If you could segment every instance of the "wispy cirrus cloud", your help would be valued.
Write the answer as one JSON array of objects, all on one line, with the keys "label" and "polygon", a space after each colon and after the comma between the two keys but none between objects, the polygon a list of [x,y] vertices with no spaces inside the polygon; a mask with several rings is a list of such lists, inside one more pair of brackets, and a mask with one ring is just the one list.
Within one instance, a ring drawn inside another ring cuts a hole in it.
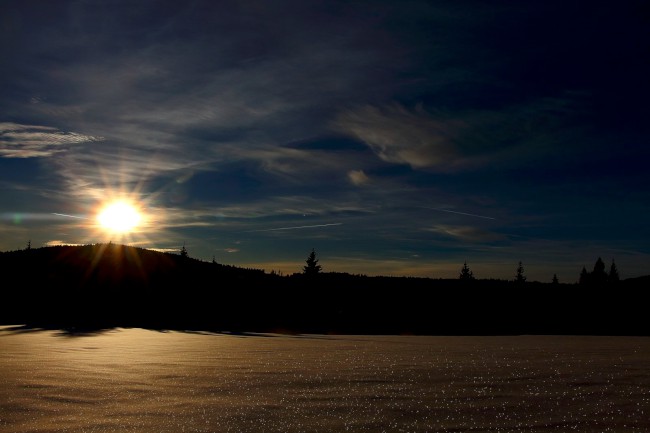
[{"label": "wispy cirrus cloud", "polygon": [[[33,92],[29,102],[14,100],[10,107],[28,119],[50,118],[53,124],[62,124],[107,138],[101,146],[85,146],[82,151],[57,159],[59,173],[69,181],[71,194],[84,194],[81,185],[102,187],[101,169],[109,173],[118,172],[126,182],[176,175],[168,172],[199,164],[210,171],[239,158],[285,180],[295,178],[303,181],[305,173],[317,169],[329,177],[336,169],[343,184],[351,167],[345,163],[345,156],[287,148],[287,143],[329,133],[325,117],[342,102],[363,100],[367,91],[361,84],[380,82],[380,76],[366,74],[367,69],[390,63],[386,46],[376,47],[367,34],[383,33],[369,22],[350,27],[347,7],[334,5],[331,19],[309,22],[288,18],[311,8],[296,4],[291,12],[269,5],[251,7],[245,18],[224,6],[174,7],[179,13],[170,15],[154,39],[148,37],[152,11],[147,8],[133,10],[131,18],[143,25],[133,26],[133,33],[121,33],[121,25],[111,28],[112,22],[101,32],[81,24],[71,32],[61,32],[49,22],[38,28],[37,44],[25,45],[27,50],[53,51],[62,46],[78,46],[80,38],[95,48],[79,59],[65,51],[53,60],[43,58],[44,66],[23,65],[30,73],[25,80],[24,92]],[[91,9],[72,7],[65,13],[75,13],[74,23],[87,23],[104,19],[103,14]],[[295,30],[304,34],[300,40],[293,37]],[[123,5],[116,6],[115,14],[119,15]]]},{"label": "wispy cirrus cloud", "polygon": [[453,166],[460,164],[463,156],[458,153],[455,144],[461,125],[459,121],[441,116],[434,116],[426,112],[421,107],[413,111],[396,104],[391,106],[380,107],[368,105],[354,110],[347,110],[340,114],[335,124],[335,128],[351,135],[365,143],[384,161],[401,164],[409,164],[415,168]]},{"label": "wispy cirrus cloud", "polygon": [[[550,144],[558,140],[558,133],[553,131],[560,125],[568,123],[578,110],[576,101],[570,96],[560,98],[544,98],[517,105],[511,105],[491,110],[466,110],[462,111],[426,110],[422,104],[411,109],[400,104],[368,105],[341,111],[333,124],[334,129],[362,141],[383,161],[398,164],[406,164],[415,169],[429,169],[447,173],[479,168],[492,163],[506,164],[533,155],[539,155],[554,149]],[[568,134],[572,131],[565,126],[563,134]]]},{"label": "wispy cirrus cloud", "polygon": [[[301,52],[279,61],[256,61],[233,68],[217,68],[201,74],[195,81],[185,82],[180,79],[196,60],[188,49],[177,42],[173,62],[157,55],[156,48],[141,47],[141,58],[136,61],[130,56],[109,61],[63,67],[57,73],[54,87],[69,88],[74,81],[75,110],[67,110],[68,105],[54,97],[29,106],[35,117],[49,117],[93,131],[93,135],[66,133],[53,128],[31,132],[32,142],[18,145],[0,142],[0,156],[15,157],[58,156],[54,162],[69,194],[75,197],[98,198],[106,187],[163,179],[172,182],[181,173],[216,170],[235,161],[245,162],[247,174],[255,176],[269,174],[285,181],[300,182],[322,176],[331,179],[336,176],[345,184],[347,170],[359,165],[345,154],[285,147],[285,143],[313,135],[314,123],[307,111],[316,98],[320,104],[331,104],[327,91],[315,94],[311,80],[305,80],[305,69],[314,71],[308,76],[327,78],[318,56]],[[322,84],[351,87],[358,74],[350,69],[348,78],[338,77],[336,81]],[[330,55],[345,64],[349,53],[332,49]],[[160,83],[167,91],[162,94],[152,82]],[[68,151],[73,144],[86,144],[75,151]],[[37,142],[35,132],[42,133]],[[102,139],[102,143],[87,144]],[[286,64],[301,66],[294,69]]]},{"label": "wispy cirrus cloud", "polygon": [[426,229],[428,231],[441,234],[466,242],[492,242],[505,240],[507,237],[499,233],[489,231],[471,226],[438,224]]},{"label": "wispy cirrus cloud", "polygon": [[260,219],[272,217],[293,216],[325,216],[355,214],[369,214],[378,210],[350,199],[345,201],[296,195],[291,196],[275,196],[249,202],[216,207],[211,211],[213,215],[230,218],[249,219]]},{"label": "wispy cirrus cloud", "polygon": [[23,158],[48,157],[68,150],[70,146],[83,143],[102,141],[102,137],[81,134],[74,132],[64,132],[54,127],[35,125],[27,125],[8,122],[4,122],[0,124],[0,157],[11,158]]}]

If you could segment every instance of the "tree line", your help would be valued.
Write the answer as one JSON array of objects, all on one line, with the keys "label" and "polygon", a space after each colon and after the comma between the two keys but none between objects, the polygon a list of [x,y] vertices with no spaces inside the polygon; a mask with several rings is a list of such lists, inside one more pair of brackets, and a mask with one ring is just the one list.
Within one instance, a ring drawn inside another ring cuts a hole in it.
[{"label": "tree line", "polygon": [[[476,279],[466,262],[461,273],[474,279],[469,283],[458,278],[442,279],[354,275],[323,270],[315,250],[311,250],[297,272],[284,277],[258,269],[247,269],[190,258],[186,247],[173,254],[108,243],[83,246],[59,246],[0,253],[0,324],[23,323],[33,327],[79,328],[134,327],[193,330],[315,333],[477,335],[537,334],[650,335],[645,313],[644,290],[650,283],[650,276],[621,280],[615,291],[604,285],[602,291],[576,285],[571,291],[565,286],[525,280],[524,264],[518,264],[509,280]],[[594,275],[598,276],[604,265],[599,263]],[[516,279],[525,284],[525,291]]]},{"label": "tree line", "polygon": [[[584,266],[580,274],[578,282],[581,285],[600,286],[617,284],[620,280],[618,269],[614,260],[612,261],[609,272],[605,272],[605,264],[600,256],[598,258],[592,272],[588,272]],[[514,278],[514,282],[521,284],[525,283],[527,279],[524,272],[523,262],[519,261]],[[458,276],[460,280],[473,280],[476,278],[465,261]],[[552,284],[559,284],[558,274],[554,274],[551,280]]]},{"label": "tree line", "polygon": [[[589,273],[584,265],[579,276],[578,284],[585,286],[597,286],[614,285],[621,281],[618,269],[613,258],[608,273],[605,264],[601,257],[598,257],[591,272]],[[306,260],[306,264],[302,269],[302,274],[309,276],[314,276],[322,273],[322,267],[319,263],[315,249],[313,247]],[[465,260],[459,274],[458,279],[465,282],[477,279]],[[527,278],[524,271],[523,263],[519,260],[513,281],[517,283],[522,284],[526,282]],[[180,257],[186,260],[190,257],[184,242],[179,252]],[[551,280],[552,284],[559,284],[559,280],[556,273]],[[28,251],[32,249],[31,240],[29,240],[24,250]],[[272,270],[271,275],[278,276],[282,274]],[[212,264],[218,264],[213,256]]]},{"label": "tree line", "polygon": [[[605,272],[605,265],[601,257],[598,257],[592,272],[588,272],[584,266],[580,274],[578,283],[581,285],[600,286],[617,284],[620,280],[618,269],[614,260],[612,261],[609,272]],[[314,249],[313,248],[306,260],[306,264],[303,268],[303,274],[311,276],[317,275],[322,271],[322,267],[319,263]],[[458,279],[462,281],[468,281],[477,280],[473,272],[465,261],[459,273]],[[513,281],[519,284],[525,283],[527,279],[522,262],[519,260]],[[552,284],[559,284],[559,280],[557,274],[553,274],[552,280]]]}]

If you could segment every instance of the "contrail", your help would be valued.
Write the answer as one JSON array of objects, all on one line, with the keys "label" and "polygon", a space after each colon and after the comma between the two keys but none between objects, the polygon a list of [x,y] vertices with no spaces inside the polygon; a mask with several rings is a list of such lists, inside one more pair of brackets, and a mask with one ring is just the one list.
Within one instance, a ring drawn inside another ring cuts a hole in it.
[{"label": "contrail", "polygon": [[247,232],[262,232],[273,231],[292,230],[297,229],[312,228],[332,226],[339,226],[343,224],[344,223],[330,223],[326,224],[312,225],[300,226],[296,226],[286,227],[267,229],[254,230],[246,231]]},{"label": "contrail", "polygon": [[52,213],[53,215],[65,217],[81,219],[88,219],[85,217],[72,215],[59,213]]},{"label": "contrail", "polygon": [[445,209],[438,208],[422,207],[425,209],[435,210],[438,211],[445,212],[462,215],[493,220],[497,219],[496,218],[485,216],[480,215],[461,212],[454,211]]}]

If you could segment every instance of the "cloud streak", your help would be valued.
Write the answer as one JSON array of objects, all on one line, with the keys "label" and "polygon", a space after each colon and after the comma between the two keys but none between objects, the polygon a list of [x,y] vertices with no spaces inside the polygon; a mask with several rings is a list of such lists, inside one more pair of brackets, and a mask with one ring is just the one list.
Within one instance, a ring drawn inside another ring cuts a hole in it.
[{"label": "cloud streak", "polygon": [[460,215],[480,218],[492,220],[494,220],[497,218],[492,217],[474,214],[462,212],[439,208],[425,207],[421,207],[424,209],[434,210],[437,211]]},{"label": "cloud streak", "polygon": [[471,242],[486,243],[505,240],[507,237],[501,234],[480,229],[475,227],[469,226],[453,225],[437,224],[432,227],[427,229],[429,231],[442,234],[466,242]]},{"label": "cloud streak", "polygon": [[329,223],[327,224],[306,225],[300,226],[295,226],[285,227],[266,229],[251,230],[245,232],[267,232],[276,231],[293,230],[300,229],[317,228],[335,226],[340,226],[344,223]]},{"label": "cloud streak", "polygon": [[72,132],[65,132],[53,127],[34,125],[26,125],[8,122],[0,123],[0,157],[11,158],[24,158],[49,157],[68,150],[70,146],[85,143],[103,141],[102,137],[88,135]]},{"label": "cloud streak", "polygon": [[57,213],[52,213],[52,215],[64,217],[70,218],[83,219],[87,219],[87,217],[71,215],[67,214]]}]

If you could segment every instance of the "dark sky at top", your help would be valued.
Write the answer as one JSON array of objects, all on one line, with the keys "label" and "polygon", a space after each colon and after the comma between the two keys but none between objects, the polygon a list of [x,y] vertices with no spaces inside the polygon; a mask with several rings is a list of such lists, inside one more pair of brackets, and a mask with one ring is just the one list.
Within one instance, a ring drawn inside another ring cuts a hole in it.
[{"label": "dark sky at top", "polygon": [[[348,2],[323,1],[1,1],[0,11],[0,250],[22,249],[30,238],[33,246],[118,241],[151,248],[176,249],[185,244],[192,257],[296,273],[314,247],[325,270],[388,275],[455,277],[466,260],[478,277],[512,278],[521,259],[530,278],[549,282],[555,272],[562,282],[574,282],[584,264],[589,270],[599,255],[609,264],[614,258],[623,278],[650,273],[649,187],[650,7],[645,1],[577,2],[388,1]],[[141,206],[148,223],[124,239],[110,239],[94,226],[94,216],[102,202],[124,194]]]}]

